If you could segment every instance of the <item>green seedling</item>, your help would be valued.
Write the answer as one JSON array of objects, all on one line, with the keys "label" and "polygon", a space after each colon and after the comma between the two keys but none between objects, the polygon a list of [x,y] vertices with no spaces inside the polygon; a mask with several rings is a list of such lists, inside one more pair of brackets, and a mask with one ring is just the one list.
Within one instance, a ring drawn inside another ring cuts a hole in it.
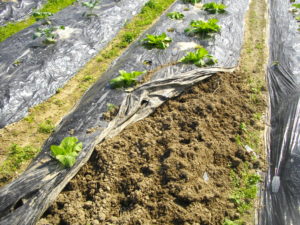
[{"label": "green seedling", "polygon": [[146,73],[146,71],[136,71],[130,72],[130,73],[123,70],[120,70],[119,73],[120,74],[119,76],[115,78],[110,81],[110,84],[112,88],[125,88],[133,86],[137,84],[137,82],[136,78],[142,74]]},{"label": "green seedling", "polygon": [[204,48],[200,48],[195,51],[197,52],[190,52],[185,56],[181,59],[180,58],[179,62],[188,63],[190,63],[195,65],[199,67],[203,67],[217,63],[217,59],[215,59],[212,55],[208,54],[208,51]]},{"label": "green seedling", "polygon": [[110,113],[111,112],[118,108],[119,107],[114,104],[108,103],[107,105],[107,109]]},{"label": "green seedling", "polygon": [[183,14],[179,12],[171,12],[166,15],[171,19],[180,20],[184,18],[184,14]]},{"label": "green seedling", "polygon": [[46,25],[50,25],[51,23],[51,22],[48,18],[49,16],[53,16],[53,13],[47,12],[35,12],[34,11],[33,16],[36,21],[40,21],[43,20],[42,24]]},{"label": "green seedling", "polygon": [[83,6],[87,8],[88,8],[88,12],[83,13],[83,16],[89,17],[92,16],[97,16],[97,14],[93,13],[93,11],[97,5],[98,5],[100,1],[98,0],[91,0],[88,2],[83,2],[82,5]]},{"label": "green seedling", "polygon": [[172,39],[165,34],[167,33],[163,33],[160,35],[152,35],[148,34],[146,38],[142,40],[144,46],[149,49],[155,48],[162,49],[166,49],[172,41]]},{"label": "green seedling", "polygon": [[49,27],[40,27],[36,29],[36,31],[33,36],[33,39],[44,37],[43,43],[46,44],[52,44],[56,43],[58,36],[58,34],[54,32],[59,29],[65,30],[64,29],[66,28],[63,26],[51,26]]},{"label": "green seedling", "polygon": [[210,33],[215,33],[220,31],[221,28],[222,27],[217,24],[218,22],[218,20],[214,18],[211,19],[210,18],[207,22],[205,21],[200,20],[198,21],[192,21],[189,28],[185,29],[185,33],[186,32],[189,34],[196,34],[206,36],[212,34]]},{"label": "green seedling", "polygon": [[195,4],[201,2],[201,0],[183,0],[184,4],[185,3]]},{"label": "green seedling", "polygon": [[73,166],[75,164],[78,154],[82,149],[83,145],[82,142],[79,142],[78,144],[78,139],[75,137],[66,137],[61,141],[60,145],[51,145],[50,150],[51,148],[51,152],[54,158],[60,162],[65,168],[69,168]]},{"label": "green seedling", "polygon": [[225,8],[228,6],[224,6],[226,5],[220,3],[220,4],[213,2],[209,3],[204,4],[202,8],[206,11],[212,14],[219,13],[223,13],[225,12]]},{"label": "green seedling", "polygon": [[55,127],[55,126],[52,122],[51,120],[46,120],[46,121],[40,124],[39,125],[38,131],[42,133],[48,134],[52,133]]},{"label": "green seedling", "polygon": [[292,4],[293,7],[297,9],[300,9],[300,3],[296,4]]}]

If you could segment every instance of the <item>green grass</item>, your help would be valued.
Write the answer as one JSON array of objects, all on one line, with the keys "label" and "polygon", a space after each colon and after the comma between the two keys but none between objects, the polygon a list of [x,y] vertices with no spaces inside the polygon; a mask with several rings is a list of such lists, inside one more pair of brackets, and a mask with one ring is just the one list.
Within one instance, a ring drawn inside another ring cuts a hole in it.
[{"label": "green grass", "polygon": [[239,174],[233,170],[232,170],[230,175],[231,177],[232,184],[234,188],[234,190],[230,196],[230,200],[234,203],[237,208],[239,213],[243,214],[252,209],[254,205],[254,200],[257,196],[258,190],[258,184],[261,180],[260,176],[257,174],[253,172],[252,173],[246,164],[245,163],[243,173]]},{"label": "green grass", "polygon": [[46,121],[40,124],[39,125],[38,131],[42,133],[48,134],[52,133],[55,127],[55,126],[51,120],[46,120]]},{"label": "green grass", "polygon": [[[30,16],[29,18],[22,21],[13,23],[9,23],[4,26],[0,27],[0,42],[2,42],[16,33],[30,26],[36,22],[34,16]],[[48,12],[53,13],[53,14],[58,12],[77,1],[75,0],[62,0],[64,1],[58,0],[48,0],[46,4],[39,10],[36,12]]]},{"label": "green grass", "polygon": [[0,181],[2,182],[6,180],[6,174],[10,175],[11,173],[15,172],[19,169],[20,169],[23,163],[32,158],[39,152],[39,149],[35,148],[36,147],[28,146],[22,147],[16,144],[14,144],[10,147],[8,156],[6,160],[4,161],[0,167]]}]

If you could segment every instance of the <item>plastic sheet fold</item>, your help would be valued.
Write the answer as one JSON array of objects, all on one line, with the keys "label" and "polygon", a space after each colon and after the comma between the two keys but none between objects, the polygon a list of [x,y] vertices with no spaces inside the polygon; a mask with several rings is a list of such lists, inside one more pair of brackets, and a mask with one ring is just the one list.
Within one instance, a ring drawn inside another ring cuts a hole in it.
[{"label": "plastic sheet fold", "polygon": [[[270,25],[270,36],[269,45],[270,51],[269,66],[267,72],[270,100],[270,124],[267,144],[268,142],[269,169],[266,178],[266,184],[264,189],[259,224],[266,225],[296,225],[300,224],[300,140],[300,47],[300,33],[298,30],[299,24],[290,10],[293,3],[287,0],[282,0],[278,1],[269,1]],[[299,4],[299,1],[294,2]]]},{"label": "plastic sheet fold", "polygon": [[[94,146],[107,138],[115,135],[122,131],[126,126],[146,117],[165,101],[179,94],[186,89],[218,72],[229,72],[233,69],[222,69],[237,66],[242,44],[244,15],[248,7],[248,0],[232,0],[223,2],[228,5],[227,13],[223,15],[218,15],[222,29],[220,33],[209,39],[203,39],[186,35],[183,31],[193,19],[206,19],[212,16],[195,6],[185,4],[181,1],[177,1],[167,12],[178,11],[185,13],[184,21],[170,20],[165,14],[137,41],[131,45],[121,57],[116,60],[113,64],[85,94],[79,103],[69,115],[65,116],[50,138],[46,141],[40,154],[33,161],[26,171],[16,180],[0,189],[0,224],[34,224],[69,181],[88,160],[92,153]],[[70,136],[70,130],[83,144],[83,148],[74,166],[69,169],[62,169],[58,163],[50,156],[49,147],[53,144],[58,144],[65,137]],[[199,68],[195,66],[176,62],[189,51],[194,51],[193,43],[200,44],[209,50],[210,54],[214,55],[219,61],[215,68]],[[130,72],[134,71],[143,70],[151,71],[140,78],[149,81],[139,85],[132,90],[111,89],[108,81],[117,76],[120,69]],[[165,32],[174,40],[166,50],[153,49],[149,50],[141,46],[141,41],[147,33],[152,34],[158,34]],[[120,106],[119,112],[115,119],[110,122],[104,119],[103,115],[107,110],[108,103]],[[167,32],[171,28],[175,28],[175,32]],[[189,10],[185,11],[188,6]]]}]

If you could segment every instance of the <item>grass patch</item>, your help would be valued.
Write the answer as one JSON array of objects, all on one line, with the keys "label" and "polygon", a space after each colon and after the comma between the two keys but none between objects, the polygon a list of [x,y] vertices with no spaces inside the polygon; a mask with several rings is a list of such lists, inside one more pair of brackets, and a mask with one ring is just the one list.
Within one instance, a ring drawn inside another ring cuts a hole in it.
[{"label": "grass patch", "polygon": [[[74,106],[89,87],[94,84],[99,77],[108,69],[112,62],[124,52],[126,48],[144,32],[175,0],[150,0],[136,16],[128,23],[124,27],[105,49],[104,49],[81,69],[64,87],[59,89],[55,95],[46,101],[30,109],[27,120],[23,119],[16,123],[6,127],[10,129],[4,129],[0,130],[3,133],[0,139],[4,153],[9,154],[9,149],[12,143],[31,143],[40,148],[49,136],[49,133],[45,133],[39,132],[39,125],[51,117],[52,124],[57,124]],[[15,175],[13,167],[10,169],[8,158],[0,164],[6,165],[5,173],[4,175],[4,170],[0,170],[0,177],[5,176],[5,181],[0,181],[0,185],[10,181]],[[25,160],[27,163],[35,156],[30,154]],[[19,169],[19,170],[24,169],[25,166]]]},{"label": "grass patch", "polygon": [[39,149],[31,146],[28,146],[22,147],[16,144],[13,144],[9,149],[9,151],[7,159],[1,164],[0,169],[0,181],[2,181],[2,182],[6,180],[6,177],[11,175],[11,173],[15,173],[18,169],[20,169],[23,163],[32,158],[39,152]]},{"label": "grass patch", "polygon": [[55,126],[51,120],[47,120],[42,123],[40,124],[39,125],[38,131],[42,133],[48,134],[52,133],[55,127]]},{"label": "grass patch", "polygon": [[[9,23],[4,26],[0,27],[0,42],[2,42],[16,33],[30,26],[36,22],[36,20],[34,16],[33,15],[29,17],[29,18],[22,21],[18,22]],[[77,1],[78,0],[63,0],[65,1],[57,0],[48,0],[46,4],[39,10],[36,12],[46,12],[53,13],[53,14],[58,12]]]}]

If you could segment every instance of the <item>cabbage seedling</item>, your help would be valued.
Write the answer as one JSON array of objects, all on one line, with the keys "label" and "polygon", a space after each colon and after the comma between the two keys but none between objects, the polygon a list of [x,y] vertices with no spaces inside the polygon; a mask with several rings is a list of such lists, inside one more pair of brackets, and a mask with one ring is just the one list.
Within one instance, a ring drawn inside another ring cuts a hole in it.
[{"label": "cabbage seedling", "polygon": [[184,18],[184,14],[183,14],[179,12],[171,12],[166,15],[171,19],[180,20]]},{"label": "cabbage seedling", "polygon": [[190,52],[185,56],[181,59],[180,58],[179,62],[188,63],[190,63],[195,65],[199,67],[203,67],[217,63],[217,59],[215,59],[212,55],[208,54],[208,51],[204,48],[200,48],[195,51],[197,52]]},{"label": "cabbage seedling", "polygon": [[59,29],[63,29],[64,31],[65,27],[63,26],[51,26],[49,27],[44,27],[46,28],[41,27],[37,28],[36,31],[33,36],[33,39],[40,38],[40,37],[44,37],[43,43],[48,44],[52,44],[56,43],[58,36],[55,32],[55,31]]},{"label": "cabbage seedling", "polygon": [[160,35],[152,35],[148,34],[146,38],[142,40],[144,46],[149,49],[155,48],[162,49],[166,49],[172,41],[172,39],[165,34],[167,33],[163,33]]},{"label": "cabbage seedling", "polygon": [[83,13],[83,16],[87,16],[88,17],[93,16],[97,16],[97,14],[93,13],[94,8],[96,7],[99,2],[99,0],[91,0],[88,2],[83,2],[82,5],[83,6],[87,8],[88,8],[89,12],[87,13],[88,12]]},{"label": "cabbage seedling", "polygon": [[120,70],[119,73],[120,74],[119,76],[115,78],[110,81],[110,84],[112,88],[125,88],[130,87],[136,85],[137,81],[136,78],[142,74],[146,73],[146,71],[139,71],[127,72],[123,70]]},{"label": "cabbage seedling", "polygon": [[221,28],[222,27],[217,24],[218,20],[214,18],[210,19],[206,22],[206,21],[199,20],[201,21],[193,21],[190,23],[190,27],[185,30],[188,34],[193,34],[206,35],[210,35],[208,34],[219,32]]},{"label": "cabbage seedling", "polygon": [[213,14],[218,13],[223,13],[225,12],[225,8],[228,6],[224,6],[226,5],[220,3],[220,4],[213,2],[209,3],[204,4],[202,8],[206,11]]},{"label": "cabbage seedling", "polygon": [[48,17],[53,15],[53,13],[47,12],[35,12],[34,11],[33,16],[37,22],[38,21],[43,20],[42,24],[46,25],[50,25],[51,23],[52,22],[48,19],[47,19]]},{"label": "cabbage seedling", "polygon": [[82,149],[83,145],[82,142],[79,142],[78,144],[78,139],[75,137],[66,137],[61,141],[60,145],[53,145],[50,147],[53,157],[61,163],[65,168],[69,168],[73,166],[75,164],[78,154]]}]

